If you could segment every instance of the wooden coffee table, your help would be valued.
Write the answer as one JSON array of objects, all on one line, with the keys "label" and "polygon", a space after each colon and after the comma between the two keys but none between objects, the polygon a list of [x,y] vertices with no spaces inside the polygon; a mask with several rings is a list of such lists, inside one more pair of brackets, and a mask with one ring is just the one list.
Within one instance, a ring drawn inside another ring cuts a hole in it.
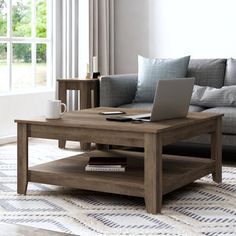
[{"label": "wooden coffee table", "polygon": [[[105,116],[97,114],[102,111],[121,110],[114,108],[95,108],[79,111],[66,113],[61,120],[46,120],[43,117],[34,119],[16,120],[18,133],[17,134],[17,192],[20,194],[26,194],[28,182],[33,182],[71,187],[89,190],[99,191],[133,196],[144,197],[147,211],[154,214],[161,212],[162,202],[163,195],[181,187],[211,173],[215,182],[221,182],[222,176],[221,147],[221,114],[207,113],[189,113],[187,118],[175,119],[158,122],[146,123],[122,122],[116,122],[106,121]],[[52,139],[62,139],[92,143],[129,146],[132,147],[144,147],[144,153],[118,150],[106,150],[108,151],[97,150],[85,153],[81,155],[62,159],[28,168],[28,137]],[[211,155],[209,159],[162,155],[162,147],[181,140],[199,135],[205,133],[211,134]],[[84,168],[90,156],[105,156],[115,156],[119,155],[128,157],[127,169],[124,173],[104,172],[86,172]],[[132,115],[144,112],[139,110],[122,109],[128,114]]]}]

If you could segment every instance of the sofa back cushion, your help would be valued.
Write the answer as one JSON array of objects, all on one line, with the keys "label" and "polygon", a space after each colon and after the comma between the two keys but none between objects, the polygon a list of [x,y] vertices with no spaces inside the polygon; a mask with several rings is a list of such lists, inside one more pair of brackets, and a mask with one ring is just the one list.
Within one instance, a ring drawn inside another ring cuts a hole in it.
[{"label": "sofa back cushion", "polygon": [[201,86],[208,86],[218,88],[222,87],[224,83],[224,79],[226,66],[226,59],[191,59],[189,65],[187,75],[187,77],[195,77],[195,84]]},{"label": "sofa back cushion", "polygon": [[176,59],[155,59],[145,58],[139,55],[138,60],[138,84],[134,102],[143,102],[141,103],[149,102],[153,102],[155,92],[157,83],[158,80],[167,79],[179,78],[186,77],[187,70],[190,58],[190,56],[188,56]]},{"label": "sofa back cushion", "polygon": [[225,79],[224,84],[225,86],[236,85],[236,59],[230,58],[228,60],[227,58],[227,63],[225,75]]}]

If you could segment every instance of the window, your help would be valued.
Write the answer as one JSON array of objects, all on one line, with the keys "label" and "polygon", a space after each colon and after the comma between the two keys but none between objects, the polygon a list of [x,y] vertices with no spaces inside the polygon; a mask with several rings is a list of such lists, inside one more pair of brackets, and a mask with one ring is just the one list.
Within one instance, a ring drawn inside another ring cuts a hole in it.
[{"label": "window", "polygon": [[4,92],[29,90],[41,88],[48,88],[52,87],[51,57],[52,53],[51,19],[52,13],[52,1],[42,0],[0,0],[0,93]]}]

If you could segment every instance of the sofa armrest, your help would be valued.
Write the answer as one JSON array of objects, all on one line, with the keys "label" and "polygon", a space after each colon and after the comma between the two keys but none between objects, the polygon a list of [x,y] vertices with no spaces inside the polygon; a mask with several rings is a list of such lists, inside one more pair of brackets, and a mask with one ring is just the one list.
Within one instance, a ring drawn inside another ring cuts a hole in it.
[{"label": "sofa armrest", "polygon": [[100,106],[111,107],[115,107],[131,103],[134,99],[137,87],[138,74],[125,74],[123,75],[114,75],[102,76],[100,79]]}]

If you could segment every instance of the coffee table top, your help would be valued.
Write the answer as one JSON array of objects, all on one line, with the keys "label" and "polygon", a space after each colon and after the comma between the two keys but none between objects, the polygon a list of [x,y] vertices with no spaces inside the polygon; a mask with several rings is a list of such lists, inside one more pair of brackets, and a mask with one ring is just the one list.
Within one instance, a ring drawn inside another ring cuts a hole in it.
[{"label": "coffee table top", "polygon": [[223,116],[223,114],[213,113],[198,112],[194,112],[188,113],[187,118],[182,118],[166,120],[155,122],[121,122],[107,121],[106,118],[107,116],[99,114],[100,112],[105,111],[116,111],[120,110],[126,112],[126,115],[133,115],[138,114],[147,113],[147,111],[141,110],[122,108],[98,107],[99,108],[85,109],[80,111],[66,112],[61,119],[49,120],[45,119],[45,117],[40,117],[29,119],[18,119],[14,122],[20,123],[36,125],[55,126],[68,127],[87,128],[92,129],[111,130],[124,131],[152,133],[161,133],[161,132],[196,124],[200,123],[204,121],[209,121],[217,118],[218,117]]}]

